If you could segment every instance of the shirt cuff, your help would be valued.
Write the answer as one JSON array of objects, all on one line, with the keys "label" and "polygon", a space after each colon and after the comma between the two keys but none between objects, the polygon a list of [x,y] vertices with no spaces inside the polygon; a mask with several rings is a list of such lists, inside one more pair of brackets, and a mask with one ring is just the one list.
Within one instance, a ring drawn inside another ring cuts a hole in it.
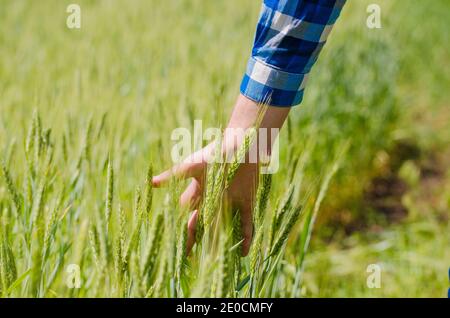
[{"label": "shirt cuff", "polygon": [[273,106],[285,107],[289,107],[297,105],[302,101],[304,89],[309,73],[304,74],[290,73],[273,67],[251,57],[248,62],[246,72],[241,82],[240,91],[246,97],[256,102]]}]

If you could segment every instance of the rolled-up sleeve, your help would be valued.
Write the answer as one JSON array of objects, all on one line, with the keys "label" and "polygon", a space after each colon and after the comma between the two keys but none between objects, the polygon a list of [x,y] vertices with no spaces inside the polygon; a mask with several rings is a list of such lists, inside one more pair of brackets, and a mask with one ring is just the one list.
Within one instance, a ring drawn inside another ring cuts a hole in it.
[{"label": "rolled-up sleeve", "polygon": [[248,62],[246,71],[241,83],[240,90],[243,95],[257,102],[271,105],[288,107],[297,105],[302,101],[303,95],[309,72],[317,60],[329,34],[339,15],[346,0],[264,0],[257,26],[252,52]]}]

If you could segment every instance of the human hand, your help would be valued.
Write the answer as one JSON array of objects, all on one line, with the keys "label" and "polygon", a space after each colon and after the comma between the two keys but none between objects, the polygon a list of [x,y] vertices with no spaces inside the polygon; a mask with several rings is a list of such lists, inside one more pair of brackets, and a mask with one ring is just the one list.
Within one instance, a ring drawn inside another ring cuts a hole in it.
[{"label": "human hand", "polygon": [[[214,159],[217,143],[213,142],[189,156],[182,162],[154,177],[152,181],[154,187],[161,187],[173,178],[186,179],[192,180],[180,197],[180,205],[191,209],[191,214],[188,223],[187,254],[191,250],[195,242],[195,235],[200,205],[204,191],[207,166]],[[253,234],[252,211],[254,204],[257,186],[259,152],[253,163],[248,160],[241,163],[224,195],[230,206],[239,211],[242,231],[242,256],[248,255]],[[223,138],[221,150],[223,156],[229,158],[237,151],[246,136],[235,131],[243,131],[255,125],[261,114],[262,106],[240,95],[237,101]],[[259,128],[280,128],[289,112],[289,108],[265,107],[264,112],[258,125]],[[269,156],[273,141],[273,134],[266,134]]]}]

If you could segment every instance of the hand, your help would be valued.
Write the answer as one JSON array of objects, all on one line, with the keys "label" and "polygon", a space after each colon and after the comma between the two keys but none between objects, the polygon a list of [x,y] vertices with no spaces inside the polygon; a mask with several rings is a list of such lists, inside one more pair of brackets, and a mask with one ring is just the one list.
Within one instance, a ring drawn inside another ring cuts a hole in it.
[{"label": "hand", "polygon": [[[154,187],[160,187],[173,178],[192,179],[190,183],[180,197],[180,205],[189,206],[193,211],[189,219],[188,224],[187,253],[189,253],[195,242],[195,234],[198,215],[198,210],[204,190],[207,164],[214,155],[216,146],[214,142],[204,148],[192,154],[181,163],[176,165],[153,178],[152,182]],[[233,129],[245,130],[255,125],[259,116],[263,110],[264,112],[258,128],[281,128],[289,112],[289,108],[283,108],[259,105],[240,94],[235,106],[223,138],[222,152],[228,156],[236,151],[244,139],[234,138]],[[242,256],[247,255],[249,251],[253,232],[252,215],[258,179],[258,163],[251,163],[246,160],[238,169],[230,185],[225,194],[226,198],[234,208],[239,210],[241,214],[242,242]],[[269,147],[268,152],[269,156],[274,141],[272,134],[268,133],[266,143]]]},{"label": "hand", "polygon": [[[191,178],[192,180],[180,197],[180,205],[194,210],[189,218],[188,225],[187,252],[189,253],[195,242],[195,234],[198,215],[198,210],[204,191],[207,162],[210,162],[216,145],[213,142],[206,147],[191,155],[182,162],[165,171],[159,175],[154,177],[152,181],[154,187],[159,187],[163,185],[173,178],[187,179]],[[230,185],[226,191],[225,196],[226,200],[236,209],[240,212],[241,216],[242,240],[242,255],[244,256],[248,254],[252,238],[253,227],[252,222],[252,209],[256,191],[258,167],[256,163],[242,163],[239,167]]]}]

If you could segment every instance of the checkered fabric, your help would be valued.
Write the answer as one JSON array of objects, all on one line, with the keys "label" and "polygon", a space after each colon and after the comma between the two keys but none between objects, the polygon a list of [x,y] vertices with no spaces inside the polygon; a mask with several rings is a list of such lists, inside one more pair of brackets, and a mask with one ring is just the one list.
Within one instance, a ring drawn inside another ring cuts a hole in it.
[{"label": "checkered fabric", "polygon": [[344,5],[346,0],[264,0],[257,27],[251,56],[248,62],[246,72],[241,83],[240,90],[242,94],[259,103],[265,103],[270,105],[290,107],[300,103],[302,99],[309,72],[316,61],[323,46]]}]

